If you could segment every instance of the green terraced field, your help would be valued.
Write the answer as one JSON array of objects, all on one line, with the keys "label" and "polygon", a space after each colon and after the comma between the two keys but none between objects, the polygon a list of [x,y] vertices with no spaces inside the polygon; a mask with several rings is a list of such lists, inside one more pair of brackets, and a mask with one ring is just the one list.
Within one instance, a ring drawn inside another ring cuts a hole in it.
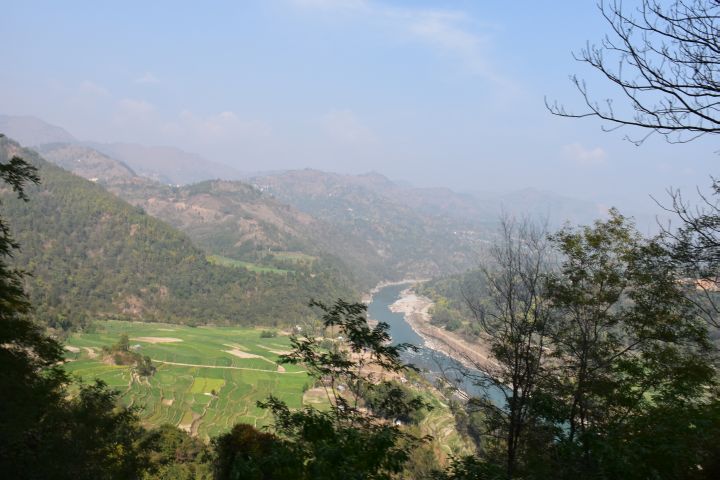
[{"label": "green terraced field", "polygon": [[[97,323],[96,333],[77,334],[67,340],[66,370],[88,382],[98,377],[120,391],[125,404],[139,407],[139,413],[146,426],[155,426],[165,423],[170,423],[186,429],[206,439],[228,430],[236,423],[241,422],[261,426],[269,423],[268,413],[256,407],[256,402],[272,394],[284,400],[294,409],[303,405],[303,386],[311,381],[300,367],[287,365],[282,368],[277,365],[278,356],[288,350],[289,342],[288,337],[260,338],[260,330],[229,327],[191,327],[166,324],[108,321]],[[131,347],[140,354],[150,356],[157,369],[155,375],[147,379],[133,375],[130,367],[109,365],[103,362],[101,348],[116,343],[123,332],[129,334]]]},{"label": "green terraced field", "polygon": [[218,255],[208,255],[207,260],[211,263],[227,267],[244,268],[254,272],[267,273],[282,274],[293,273],[289,270],[281,269],[276,268],[230,258]]}]

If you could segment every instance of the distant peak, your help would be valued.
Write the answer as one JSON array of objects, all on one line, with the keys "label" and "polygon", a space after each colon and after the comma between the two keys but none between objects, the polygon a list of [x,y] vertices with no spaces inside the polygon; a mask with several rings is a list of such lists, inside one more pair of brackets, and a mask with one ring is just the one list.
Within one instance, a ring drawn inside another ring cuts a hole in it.
[{"label": "distant peak", "polygon": [[393,183],[389,178],[378,172],[374,171],[371,171],[366,173],[358,175],[358,177],[365,178],[371,180],[375,182],[389,183]]},{"label": "distant peak", "polygon": [[11,138],[15,139],[24,146],[36,146],[51,143],[76,143],[77,139],[68,132],[59,126],[53,125],[33,116],[7,115],[0,115],[0,132]]}]

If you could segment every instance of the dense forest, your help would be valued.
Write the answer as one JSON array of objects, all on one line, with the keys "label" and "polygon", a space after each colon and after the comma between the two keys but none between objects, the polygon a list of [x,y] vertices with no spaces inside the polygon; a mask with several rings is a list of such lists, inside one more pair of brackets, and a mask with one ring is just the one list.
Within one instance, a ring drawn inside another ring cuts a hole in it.
[{"label": "dense forest", "polygon": [[13,198],[10,190],[4,190],[2,199],[6,214],[21,248],[14,256],[13,262],[27,271],[26,286],[37,317],[50,326],[62,329],[86,326],[93,318],[112,318],[189,323],[293,325],[310,314],[306,306],[310,298],[332,298],[355,294],[346,273],[330,262],[317,261],[310,265],[294,262],[287,271],[252,271],[246,268],[213,264],[206,259],[206,254],[194,245],[187,236],[109,193],[100,186],[78,177],[44,161],[32,151],[22,149],[6,137],[0,143],[0,159],[4,162],[12,155],[19,154],[38,169],[41,183],[26,190],[32,201],[24,202]]}]

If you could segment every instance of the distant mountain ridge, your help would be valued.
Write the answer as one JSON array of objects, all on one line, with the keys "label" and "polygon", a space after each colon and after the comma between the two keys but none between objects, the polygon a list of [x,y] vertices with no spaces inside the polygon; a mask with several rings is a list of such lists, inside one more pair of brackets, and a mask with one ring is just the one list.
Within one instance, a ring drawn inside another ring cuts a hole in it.
[{"label": "distant mountain ridge", "polygon": [[226,165],[211,161],[197,154],[187,152],[181,149],[169,146],[148,146],[131,143],[122,143],[82,142],[62,128],[48,123],[35,117],[27,116],[0,115],[0,132],[27,147],[40,147],[43,151],[48,144],[69,144],[87,146],[125,164],[140,175],[163,183],[177,185],[189,184],[205,180],[218,179],[232,180],[245,178],[249,175]]},{"label": "distant mountain ridge", "polygon": [[121,161],[108,157],[100,152],[77,144],[61,143],[50,143],[38,146],[34,149],[47,160],[86,179],[103,184],[110,184],[126,182],[141,181],[140,177],[131,168]]},{"label": "distant mountain ridge", "polygon": [[396,204],[405,206],[428,215],[449,217],[463,223],[475,225],[496,222],[502,213],[543,217],[548,217],[552,225],[560,225],[567,221],[574,223],[588,223],[603,216],[604,210],[597,204],[539,190],[531,187],[508,193],[473,192],[461,193],[445,187],[415,187],[393,181],[376,172],[358,175],[339,174],[311,169],[303,169],[253,177],[249,180],[261,188],[291,204],[296,201],[305,202],[322,191],[332,196],[332,188],[342,185],[366,190]]},{"label": "distant mountain ridge", "polygon": [[[124,143],[80,142],[64,129],[33,117],[0,115],[0,133],[4,132],[24,145],[39,147],[44,153],[48,150],[42,146],[52,143],[80,144],[121,162],[139,176],[170,185],[186,185],[207,180],[237,180],[258,182],[259,179],[290,175],[300,181],[309,180],[308,172],[325,173],[335,175],[348,185],[352,184],[382,193],[384,197],[431,215],[449,215],[458,220],[496,219],[501,212],[545,216],[549,216],[551,225],[560,225],[566,221],[573,223],[588,223],[604,214],[603,209],[596,204],[530,188],[502,194],[483,192],[457,193],[448,188],[415,188],[399,182],[394,182],[376,172],[359,175],[341,175],[309,169],[303,170],[291,170],[261,174],[240,171],[232,167],[207,160],[198,154],[190,153],[174,147],[163,147]],[[81,175],[87,178],[104,178],[99,174],[92,177]]]},{"label": "distant mountain ridge", "polygon": [[10,138],[14,139],[22,145],[30,147],[51,143],[76,143],[78,140],[63,128],[48,123],[35,117],[29,116],[18,116],[4,115],[0,114],[0,132]]},{"label": "distant mountain ridge", "polygon": [[207,180],[221,179],[226,180],[236,180],[246,178],[249,174],[241,172],[229,166],[210,161],[197,154],[187,152],[175,147],[163,146],[147,146],[129,143],[108,143],[84,142],[83,144],[101,152],[108,156],[121,161],[131,167],[137,174],[166,184],[177,185],[185,185]]},{"label": "distant mountain ridge", "polygon": [[[431,190],[402,187],[376,173],[361,175],[345,175],[306,169],[290,171],[275,175],[255,177],[251,180],[258,188],[293,206],[337,228],[347,236],[365,239],[382,263],[397,276],[431,276],[464,270],[476,261],[476,252],[480,243],[487,238],[496,219],[477,215],[463,215],[442,204],[445,199]],[[449,195],[450,200],[456,200],[469,210],[474,208],[465,197]]]},{"label": "distant mountain ridge", "polygon": [[[86,146],[51,145],[41,150],[47,159],[64,166],[79,175],[97,182],[116,195],[184,232],[209,253],[273,267],[286,256],[300,254],[336,264],[336,269],[347,265],[364,289],[383,279],[437,275],[465,269],[471,260],[473,247],[483,233],[470,228],[471,222],[443,218],[418,211],[391,196],[397,194],[391,181],[377,174],[349,177],[307,170],[298,174],[309,177],[287,189],[318,188],[318,199],[330,198],[327,211],[304,211],[302,196],[293,196],[298,206],[266,191],[268,186],[246,184],[242,182],[213,180],[185,186],[168,186],[136,175],[121,163]],[[295,178],[298,172],[288,172],[255,179]],[[332,188],[316,183],[321,177],[335,184]],[[100,176],[97,166],[118,174]]]},{"label": "distant mountain ridge", "polygon": [[310,169],[257,174],[244,181],[235,180],[246,176],[240,172],[205,161],[202,157],[169,147],[147,147],[133,144],[76,142],[44,144],[36,148],[49,160],[85,178],[98,183],[114,194],[184,232],[208,253],[258,265],[262,268],[283,268],[283,262],[297,254],[320,259],[341,269],[346,264],[364,287],[380,280],[408,277],[428,277],[464,271],[476,265],[482,244],[492,238],[501,211],[512,214],[550,215],[554,226],[568,220],[577,223],[588,223],[599,216],[599,209],[593,204],[530,189],[503,195],[458,193],[448,188],[417,188],[391,180],[377,172],[358,175],[339,174]]}]

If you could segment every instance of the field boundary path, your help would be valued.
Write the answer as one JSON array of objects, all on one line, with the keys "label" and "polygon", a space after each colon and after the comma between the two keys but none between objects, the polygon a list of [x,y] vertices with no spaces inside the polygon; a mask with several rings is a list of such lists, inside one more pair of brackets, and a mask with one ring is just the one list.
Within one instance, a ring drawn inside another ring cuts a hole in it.
[{"label": "field boundary path", "polygon": [[221,369],[238,370],[253,371],[270,373],[287,374],[295,374],[308,373],[305,370],[288,372],[288,371],[273,370],[269,370],[256,368],[245,367],[229,366],[218,366],[210,365],[194,364],[175,362],[153,359],[150,360],[157,363],[180,366],[195,367],[202,368]]}]

